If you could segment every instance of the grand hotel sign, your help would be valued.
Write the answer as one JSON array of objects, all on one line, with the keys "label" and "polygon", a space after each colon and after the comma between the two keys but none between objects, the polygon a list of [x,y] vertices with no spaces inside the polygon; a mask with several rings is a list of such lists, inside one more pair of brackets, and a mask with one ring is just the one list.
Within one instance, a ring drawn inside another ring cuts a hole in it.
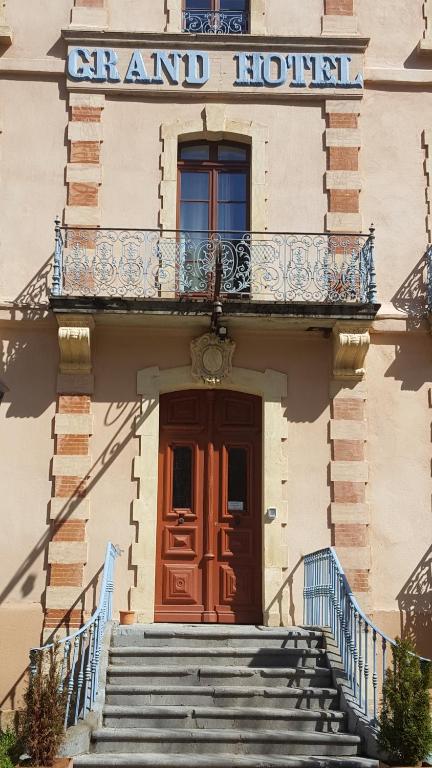
[{"label": "grand hotel sign", "polygon": [[120,90],[146,91],[167,90],[224,92],[231,91],[250,93],[255,91],[305,95],[318,92],[357,92],[363,89],[363,56],[357,52],[350,54],[343,52],[272,51],[268,52],[254,51],[206,50],[155,50],[150,48],[94,47],[80,45],[69,48],[67,63],[67,73],[70,86],[109,88]]}]

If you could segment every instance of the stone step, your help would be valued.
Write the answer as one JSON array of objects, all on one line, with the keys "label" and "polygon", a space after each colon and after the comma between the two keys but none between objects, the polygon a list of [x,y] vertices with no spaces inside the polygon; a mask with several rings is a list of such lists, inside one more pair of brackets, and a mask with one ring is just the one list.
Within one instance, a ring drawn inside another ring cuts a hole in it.
[{"label": "stone step", "polygon": [[110,651],[110,663],[119,665],[136,664],[166,665],[168,659],[171,665],[189,666],[194,665],[199,666],[207,664],[216,665],[237,665],[252,667],[311,667],[318,666],[322,667],[327,665],[326,654],[322,649],[275,648],[245,647],[241,648],[215,647],[209,646],[193,647],[186,646],[168,647],[127,647],[115,648]]},{"label": "stone step", "polygon": [[337,709],[339,705],[339,696],[336,689],[328,688],[263,687],[257,686],[218,686],[168,685],[156,687],[152,685],[136,685],[108,684],[106,688],[106,703],[114,705],[185,705],[222,707],[226,706],[259,707],[265,706],[310,709]]},{"label": "stone step", "polygon": [[278,730],[317,731],[323,733],[337,733],[345,729],[345,715],[341,712],[333,711],[269,708],[256,709],[249,707],[190,707],[182,705],[172,706],[127,706],[105,705],[103,715],[104,726],[112,728],[164,728],[237,729]]},{"label": "stone step", "polygon": [[184,682],[185,685],[216,685],[222,683],[233,685],[244,685],[289,686],[293,684],[297,687],[326,687],[331,685],[331,674],[329,669],[301,667],[295,668],[267,668],[226,665],[191,667],[183,667],[176,665],[155,666],[151,665],[113,665],[109,664],[107,674],[107,683],[135,684],[151,681],[155,687],[161,684]]},{"label": "stone step", "polygon": [[223,755],[225,754],[215,755],[195,754],[192,759],[186,755],[167,755],[150,753],[144,754],[117,753],[112,755],[108,754],[93,754],[81,756],[74,758],[74,768],[128,768],[378,768],[378,761],[366,758],[358,757],[292,756],[275,756],[269,757],[257,756]]},{"label": "stone step", "polygon": [[284,628],[273,628],[249,626],[203,625],[160,624],[155,625],[138,625],[116,627],[113,632],[112,647],[133,646],[141,647],[152,646],[162,646],[166,647],[183,646],[193,647],[210,644],[225,647],[243,647],[247,644],[260,647],[301,648],[314,648],[323,647],[324,641],[322,631],[305,629],[300,627]]},{"label": "stone step", "polygon": [[92,750],[97,753],[143,753],[148,752],[179,755],[184,754],[189,756],[192,763],[196,754],[217,754],[292,755],[311,755],[356,756],[360,746],[360,737],[347,734],[332,734],[296,731],[277,731],[231,730],[177,729],[165,728],[161,729],[141,728],[103,728],[92,733]]}]

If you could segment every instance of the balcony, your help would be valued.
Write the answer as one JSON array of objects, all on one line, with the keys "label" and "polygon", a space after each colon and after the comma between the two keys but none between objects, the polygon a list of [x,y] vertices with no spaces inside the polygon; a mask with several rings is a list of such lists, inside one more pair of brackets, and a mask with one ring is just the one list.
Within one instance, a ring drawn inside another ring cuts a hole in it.
[{"label": "balcony", "polygon": [[245,11],[228,11],[191,10],[182,12],[182,31],[197,34],[246,34],[249,30],[249,14]]},{"label": "balcony", "polygon": [[55,310],[134,310],[207,314],[216,300],[223,303],[225,312],[236,314],[261,314],[372,317],[376,314],[376,281],[374,263],[374,230],[369,235],[282,233],[237,233],[75,228],[57,227],[51,304]]}]

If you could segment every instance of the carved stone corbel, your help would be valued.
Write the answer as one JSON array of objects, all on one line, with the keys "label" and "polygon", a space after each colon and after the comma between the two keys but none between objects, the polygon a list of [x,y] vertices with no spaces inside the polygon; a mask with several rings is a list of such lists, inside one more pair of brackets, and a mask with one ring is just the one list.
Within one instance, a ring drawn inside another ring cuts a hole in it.
[{"label": "carved stone corbel", "polygon": [[370,336],[368,328],[363,326],[349,326],[337,323],[333,329],[333,377],[336,379],[361,380],[365,374],[365,360],[370,344]]},{"label": "carved stone corbel", "polygon": [[10,27],[7,23],[6,16],[6,5],[5,0],[0,0],[0,46],[8,46],[12,44],[12,31]]},{"label": "carved stone corbel", "polygon": [[59,370],[61,374],[90,374],[92,369],[91,360],[91,332],[94,327],[94,321],[92,317],[62,315],[57,316],[59,326],[58,336],[60,351],[60,359]]},{"label": "carved stone corbel", "polygon": [[235,342],[229,339],[222,340],[214,333],[209,333],[191,341],[191,359],[192,363],[191,372],[192,378],[197,381],[202,380],[206,383],[214,385],[219,383],[231,373],[232,369],[232,360],[235,349]]}]

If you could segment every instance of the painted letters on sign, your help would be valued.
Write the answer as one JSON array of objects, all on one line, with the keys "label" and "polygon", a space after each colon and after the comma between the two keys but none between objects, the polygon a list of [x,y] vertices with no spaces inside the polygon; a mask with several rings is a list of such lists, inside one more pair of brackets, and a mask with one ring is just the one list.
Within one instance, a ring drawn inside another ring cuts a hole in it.
[{"label": "painted letters on sign", "polygon": [[[67,67],[69,77],[75,81],[89,81],[101,83],[116,83],[179,86],[203,86],[211,80],[211,61],[208,51],[165,51],[157,50],[150,53],[138,49],[133,51],[125,72],[120,72],[118,52],[111,48],[95,48],[75,47],[69,52]],[[354,75],[351,71],[352,58],[345,54],[291,53],[286,55],[279,53],[241,53],[233,54],[233,85],[239,87],[251,87],[276,88],[287,85],[291,88],[329,88],[358,89],[363,87],[363,78],[361,73]]]}]

